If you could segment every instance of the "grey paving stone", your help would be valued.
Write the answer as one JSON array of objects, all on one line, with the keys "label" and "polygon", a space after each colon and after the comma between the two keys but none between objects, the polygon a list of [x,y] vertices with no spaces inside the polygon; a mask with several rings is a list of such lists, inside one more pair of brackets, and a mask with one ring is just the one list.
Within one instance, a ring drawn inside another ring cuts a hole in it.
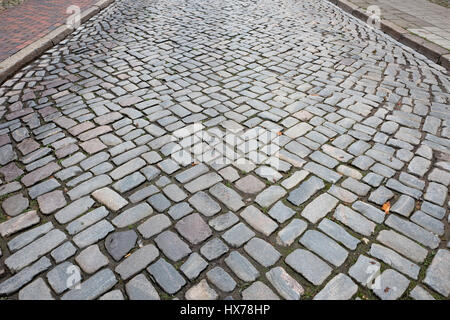
[{"label": "grey paving stone", "polygon": [[371,221],[351,209],[347,207],[342,205],[338,205],[333,215],[333,217],[356,232],[366,236],[370,236],[374,231],[376,225]]},{"label": "grey paving stone", "polygon": [[152,244],[148,244],[140,248],[134,252],[124,260],[115,268],[115,272],[119,274],[121,278],[125,280],[138,273],[147,267],[151,263],[159,256],[159,252],[157,248]]},{"label": "grey paving stone", "polygon": [[385,187],[384,186],[380,186],[374,191],[372,191],[368,199],[369,201],[381,206],[386,202],[393,197],[394,197],[394,193]]},{"label": "grey paving stone", "polygon": [[172,265],[167,262],[162,258],[160,259],[148,267],[147,270],[153,277],[162,289],[169,294],[174,294],[180,290],[186,283],[184,279],[177,271]]},{"label": "grey paving stone", "polygon": [[381,223],[384,221],[385,217],[385,212],[373,206],[361,201],[356,202],[352,204],[352,209],[353,209],[359,212],[364,215],[364,216],[377,223]]},{"label": "grey paving stone", "polygon": [[108,216],[109,212],[104,206],[103,206],[96,209],[92,210],[76,219],[72,221],[67,225],[66,229],[69,233],[69,234],[73,235],[85,229],[104,218],[104,217]]},{"label": "grey paving stone", "polygon": [[47,233],[52,229],[54,228],[52,222],[48,222],[44,224],[37,227],[33,228],[18,235],[8,242],[7,245],[10,250],[11,251],[15,251],[27,245],[32,242],[39,237]]},{"label": "grey paving stone", "polygon": [[214,172],[210,172],[199,177],[184,185],[185,188],[191,193],[195,193],[202,190],[209,188],[218,182],[222,181],[222,179],[218,174]]},{"label": "grey paving stone", "polygon": [[153,214],[153,209],[146,203],[141,203],[128,209],[124,211],[113,219],[112,222],[116,227],[121,228],[134,224],[139,221]]},{"label": "grey paving stone", "polygon": [[349,203],[350,204],[354,202],[358,199],[357,195],[347,190],[335,185],[333,185],[328,189],[327,193],[333,196],[341,201],[345,203]]},{"label": "grey paving stone", "polygon": [[342,227],[336,223],[326,218],[319,223],[318,228],[319,229],[332,238],[341,243],[349,249],[351,250],[355,250],[357,246],[360,242],[360,240],[356,238],[351,235]]},{"label": "grey paving stone", "polygon": [[259,272],[250,262],[250,261],[243,256],[237,251],[232,251],[224,260],[227,266],[243,281],[247,282],[251,282],[255,280],[259,276]]},{"label": "grey paving stone", "polygon": [[293,204],[298,206],[305,202],[309,199],[318,191],[326,187],[322,180],[316,177],[312,177],[307,180],[301,183],[299,187],[290,192],[287,200]]},{"label": "grey paving stone", "polygon": [[158,234],[167,228],[171,226],[171,222],[170,220],[166,215],[162,214],[158,214],[152,217],[151,217],[137,227],[138,230],[142,235],[145,239],[152,237],[157,234]]},{"label": "grey paving stone", "polygon": [[317,164],[313,162],[308,162],[303,168],[311,173],[316,175],[320,178],[325,180],[331,183],[335,183],[339,181],[342,176],[342,175],[321,165]]},{"label": "grey paving stone", "polygon": [[2,207],[6,214],[10,216],[16,216],[21,213],[26,209],[28,208],[29,204],[28,198],[24,198],[22,194],[18,194],[7,198],[2,202]]},{"label": "grey paving stone", "polygon": [[2,196],[18,190],[22,189],[22,187],[20,183],[16,181],[0,186],[0,196]]},{"label": "grey paving stone", "polygon": [[346,150],[350,153],[355,156],[359,156],[361,155],[370,148],[370,144],[361,140],[359,140],[355,142]]},{"label": "grey paving stone", "polygon": [[303,287],[293,278],[281,267],[275,267],[266,273],[266,277],[277,291],[284,299],[291,300],[299,300],[304,291]]},{"label": "grey paving stone", "polygon": [[281,183],[282,186],[287,189],[290,189],[294,187],[308,176],[309,172],[305,170],[299,170],[301,171],[296,171],[289,177],[283,180]]},{"label": "grey paving stone", "polygon": [[297,238],[307,229],[307,223],[304,221],[300,219],[292,219],[292,221],[288,224],[281,230],[278,233],[276,239],[277,244],[283,246],[290,246],[295,240]]},{"label": "grey paving stone", "polygon": [[434,182],[430,182],[426,190],[424,197],[425,200],[429,201],[441,206],[445,203],[446,198],[448,194],[448,189],[444,186],[440,184]]},{"label": "grey paving stone", "polygon": [[407,220],[401,218],[395,215],[390,215],[385,222],[388,226],[402,233],[412,239],[432,249],[437,248],[440,242],[439,238],[435,235],[419,226]]},{"label": "grey paving stone", "polygon": [[255,201],[257,203],[262,207],[266,207],[266,208],[270,206],[281,198],[286,194],[286,190],[283,188],[279,186],[270,186],[256,196]]},{"label": "grey paving stone", "polygon": [[206,193],[202,191],[195,193],[188,201],[194,208],[207,217],[213,216],[214,215],[221,211],[221,208],[219,204],[215,201]]},{"label": "grey paving stone", "polygon": [[440,221],[426,214],[421,211],[416,211],[411,217],[411,221],[421,226],[427,230],[432,232],[440,236],[444,235],[445,231],[445,225]]},{"label": "grey paving stone", "polygon": [[178,173],[175,177],[175,179],[184,184],[185,183],[190,181],[195,178],[196,178],[205,173],[209,171],[207,166],[205,164],[201,163],[200,164],[193,166],[193,167],[183,171],[184,172]]},{"label": "grey paving stone", "polygon": [[119,210],[128,204],[128,201],[126,200],[113,190],[109,188],[105,187],[98,190],[92,193],[92,197],[96,200],[104,205],[109,209],[113,211],[117,211]]},{"label": "grey paving stone", "polygon": [[58,265],[51,270],[47,274],[47,278],[48,282],[54,291],[58,294],[62,293],[69,289],[73,288],[81,282],[83,278],[82,274],[79,267],[75,265],[70,262],[66,261]]},{"label": "grey paving stone", "polygon": [[135,158],[123,164],[112,171],[108,174],[115,180],[118,180],[136,171],[145,166],[146,162],[143,159],[139,158]]},{"label": "grey paving stone", "polygon": [[110,232],[114,231],[114,228],[107,220],[103,219],[95,224],[74,236],[72,240],[79,248],[83,248],[92,244],[106,237]]},{"label": "grey paving stone", "polygon": [[96,190],[101,188],[112,183],[112,179],[107,175],[102,175],[96,176],[80,184],[74,188],[68,191],[67,194],[70,198],[71,200],[75,200],[79,198],[89,194]]},{"label": "grey paving stone", "polygon": [[450,293],[450,279],[448,271],[450,264],[450,252],[445,249],[439,249],[433,259],[430,266],[427,270],[425,278],[423,281],[427,285],[444,296],[444,297],[448,297]]},{"label": "grey paving stone", "polygon": [[128,197],[129,201],[134,204],[140,202],[145,199],[149,197],[154,194],[159,192],[159,189],[153,185],[151,185],[140,189],[136,191]]},{"label": "grey paving stone", "polygon": [[56,179],[52,178],[50,179],[45,181],[37,184],[32,187],[28,188],[28,193],[31,199],[35,199],[41,195],[47,193],[56,189],[60,187],[61,185]]},{"label": "grey paving stone", "polygon": [[158,293],[151,283],[143,274],[139,274],[130,280],[125,286],[126,292],[130,300],[160,300]]},{"label": "grey paving stone", "polygon": [[188,245],[177,236],[174,232],[170,231],[164,231],[157,236],[154,240],[158,247],[167,257],[173,261],[178,261],[182,259],[192,252]]},{"label": "grey paving stone", "polygon": [[200,249],[200,253],[209,261],[211,261],[220,257],[229,251],[228,246],[222,241],[218,238],[214,237],[203,245]]},{"label": "grey paving stone", "polygon": [[198,284],[193,286],[188,290],[186,291],[185,296],[186,300],[215,300],[218,298],[218,294],[210,287],[205,279],[202,279]]},{"label": "grey paving stone", "polygon": [[391,208],[390,211],[401,214],[402,215],[406,217],[410,217],[409,216],[415,208],[415,200],[411,197],[405,195],[401,195]]},{"label": "grey paving stone", "polygon": [[237,211],[245,205],[243,201],[242,202],[241,197],[237,192],[221,183],[218,183],[209,189],[210,194],[212,195],[228,207],[229,209],[233,211]]},{"label": "grey paving stone", "polygon": [[51,263],[49,259],[45,257],[41,257],[40,259],[31,265],[23,269],[11,277],[5,280],[0,283],[0,295],[9,295],[15,292],[31,281],[35,276],[51,267]]},{"label": "grey paving stone", "polygon": [[37,199],[39,205],[40,211],[44,214],[49,214],[60,208],[64,207],[67,203],[64,197],[63,192],[59,190],[55,190],[55,191],[50,192],[40,196]]},{"label": "grey paving stone", "polygon": [[238,222],[239,222],[239,219],[232,211],[225,213],[218,216],[210,220],[209,220],[208,224],[217,231],[223,231],[234,225]]},{"label": "grey paving stone", "polygon": [[142,172],[148,181],[150,181],[154,179],[160,175],[161,171],[157,167],[150,165],[149,165],[140,170],[140,172]]},{"label": "grey paving stone", "polygon": [[254,206],[250,205],[243,210],[240,215],[251,227],[267,236],[273,233],[278,227],[278,226],[274,221],[264,214]]},{"label": "grey paving stone", "polygon": [[391,269],[386,269],[380,276],[379,284],[379,288],[374,288],[373,291],[380,299],[385,300],[394,300],[400,298],[406,290],[410,282],[407,278],[403,276],[399,273]]},{"label": "grey paving stone", "polygon": [[390,265],[394,268],[407,275],[414,279],[417,279],[420,269],[417,265],[405,258],[404,258],[394,251],[383,246],[376,244],[372,244],[371,248],[369,253],[374,257],[381,260]]},{"label": "grey paving stone", "polygon": [[4,166],[5,165],[12,161],[17,159],[17,155],[13,149],[11,144],[8,144],[1,147],[0,148],[0,165]]},{"label": "grey paving stone", "polygon": [[68,238],[62,231],[54,229],[50,231],[46,234],[40,238],[23,248],[8,257],[4,261],[5,265],[11,270],[16,272],[22,269],[29,264],[34,262],[44,255],[52,250]]},{"label": "grey paving stone", "polygon": [[378,174],[371,172],[368,173],[368,174],[364,176],[363,181],[373,187],[377,187],[380,186],[384,179],[384,177]]},{"label": "grey paving stone", "polygon": [[314,297],[314,300],[348,300],[358,291],[358,287],[346,274],[340,273],[329,281],[325,287]]},{"label": "grey paving stone", "polygon": [[182,202],[174,205],[169,208],[168,213],[173,219],[177,220],[185,216],[193,211],[193,208],[186,202]]},{"label": "grey paving stone", "polygon": [[245,300],[279,300],[279,297],[266,285],[260,281],[256,281],[250,286],[244,290],[242,292],[242,299]]},{"label": "grey paving stone", "polygon": [[123,178],[112,185],[113,189],[123,194],[124,193],[133,189],[137,187],[146,181],[146,178],[141,173],[137,172]]},{"label": "grey paving stone", "polygon": [[422,211],[438,219],[442,219],[445,215],[445,208],[443,208],[437,205],[433,204],[429,202],[423,201],[421,207],[421,211]]},{"label": "grey paving stone", "polygon": [[309,281],[315,285],[320,285],[331,273],[332,269],[322,260],[312,253],[308,251],[301,249],[296,249],[285,258],[285,262],[293,269],[304,277]]},{"label": "grey paving stone", "polygon": [[331,211],[335,208],[339,201],[331,195],[324,193],[317,197],[313,200],[302,210],[301,215],[309,221],[314,224],[316,223],[325,216]]},{"label": "grey paving stone", "polygon": [[265,267],[269,267],[276,263],[280,259],[281,255],[271,244],[261,239],[257,238],[253,238],[244,246],[244,250],[257,262]]},{"label": "grey paving stone", "polygon": [[158,212],[163,212],[168,208],[170,207],[171,203],[162,193],[158,193],[151,196],[151,197],[147,199],[148,203]]},{"label": "grey paving stone", "polygon": [[81,215],[91,208],[94,203],[94,200],[88,196],[79,199],[69,204],[65,207],[57,212],[55,215],[55,217],[58,222],[63,224],[71,221],[77,217]]},{"label": "grey paving stone", "polygon": [[443,170],[437,169],[439,168],[434,168],[428,176],[428,180],[433,181],[439,183],[448,187],[448,186],[450,183],[450,173],[447,172]]},{"label": "grey paving stone", "polygon": [[163,188],[163,193],[171,200],[175,202],[179,202],[185,199],[187,196],[186,194],[181,188],[174,184],[171,184]]},{"label": "grey paving stone", "polygon": [[422,195],[422,192],[416,189],[408,187],[404,185],[398,181],[394,179],[389,179],[386,184],[386,187],[391,189],[400,193],[403,193],[412,197],[419,200]]},{"label": "grey paving stone", "polygon": [[431,163],[432,162],[428,160],[421,157],[420,157],[415,156],[409,163],[407,169],[409,173],[416,175],[420,177],[424,176],[425,174],[429,169]]},{"label": "grey paving stone", "polygon": [[181,265],[180,269],[188,279],[192,280],[198,277],[201,272],[205,269],[207,268],[208,264],[198,253],[194,252],[193,252],[185,262]]},{"label": "grey paving stone", "polygon": [[80,267],[85,272],[89,274],[95,272],[104,266],[106,266],[109,262],[108,258],[100,252],[98,245],[91,245],[79,253],[75,258],[75,260]]},{"label": "grey paving stone", "polygon": [[38,278],[20,290],[18,296],[19,300],[54,300],[50,289],[42,278]]},{"label": "grey paving stone", "polygon": [[[42,57],[0,86],[0,191],[3,219],[1,285],[30,267],[24,266],[19,271],[9,270],[4,261],[39,244],[37,259],[44,254],[55,263],[73,260],[85,247],[97,245],[113,267],[128,259],[121,254],[118,263],[108,254],[105,237],[112,232],[140,232],[125,254],[141,248],[169,230],[198,253],[209,239],[222,239],[223,243],[210,242],[211,267],[193,266],[192,277],[175,298],[225,299],[242,298],[286,298],[290,290],[286,282],[257,278],[246,284],[232,274],[221,252],[232,247],[251,260],[243,247],[257,233],[281,252],[283,259],[303,244],[293,244],[308,229],[321,232],[349,250],[365,255],[372,244],[385,247],[378,255],[384,266],[393,266],[415,281],[406,259],[421,267],[421,275],[431,268],[425,260],[438,250],[447,250],[448,204],[450,128],[448,117],[447,75],[441,67],[367,28],[328,3],[319,1],[296,1],[281,28],[252,23],[257,17],[268,16],[265,6],[255,5],[250,9],[233,0],[224,7],[196,1],[168,7],[125,1],[115,5],[115,15],[98,14],[95,23],[86,24],[74,39],[66,39],[63,44],[75,50],[50,50],[52,58]],[[306,290],[324,297],[332,296],[346,274],[347,265]],[[220,266],[240,284],[228,295],[205,277],[208,270]],[[130,278],[114,287],[84,291],[84,297],[128,298],[126,287]],[[335,31],[351,30],[365,39],[377,39],[377,50],[372,50],[370,42],[349,38],[343,46],[327,46]],[[307,278],[279,260],[273,267],[281,266],[298,282],[322,279],[319,261],[302,268],[318,273]],[[20,298],[34,286],[46,290],[39,279],[46,275],[36,273],[7,295],[5,299]],[[36,207],[35,198],[40,210],[39,216],[57,213],[38,226],[11,220]],[[127,29],[128,39],[111,37],[104,25],[121,25],[123,17],[141,26]],[[210,230],[209,238],[189,227],[175,229],[195,214],[201,221],[202,230]],[[70,237],[51,247],[40,241],[57,229]],[[316,36],[303,55],[288,49],[313,32]],[[143,270],[143,289],[150,293],[148,283],[163,295],[159,282]],[[403,293],[401,298],[429,296],[414,284]],[[92,200],[92,194],[105,187],[119,195]],[[177,269],[189,260],[188,253],[174,262],[161,251],[168,264]],[[282,6],[271,6],[270,19],[286,18]],[[145,203],[152,207],[150,215],[126,210]],[[161,36],[149,46],[135,46],[146,42],[156,29]],[[316,210],[332,197],[339,201],[328,210]],[[110,211],[105,204],[123,198],[123,204]],[[384,298],[399,297],[388,288],[378,294]],[[443,295],[422,281],[421,286],[437,297]],[[389,215],[379,208],[387,201],[392,202]],[[252,31],[243,43],[236,31]],[[261,211],[255,216],[244,218],[255,205]],[[309,13],[295,20],[289,19],[294,11]],[[175,42],[165,41],[174,29],[178,31]],[[152,21],[152,29],[141,23],[144,16]],[[212,45],[210,39],[224,38],[226,28],[226,40]],[[177,19],[154,19],[155,13]],[[52,288],[52,296],[57,299],[68,292],[56,293]],[[96,52],[90,44],[94,40],[100,46]],[[112,59],[99,52],[113,52]],[[23,255],[24,262],[35,254]],[[195,10],[196,23],[190,23]],[[164,62],[157,55],[164,51]],[[318,32],[325,25],[328,32]],[[30,288],[22,288],[34,280]]]},{"label": "grey paving stone", "polygon": [[226,292],[230,292],[233,291],[236,286],[236,282],[234,280],[225,270],[220,267],[215,267],[207,272],[206,275],[209,281],[218,288],[222,291]]},{"label": "grey paving stone", "polygon": [[15,233],[25,229],[31,226],[35,225],[40,222],[40,218],[36,211],[29,211],[8,220],[0,224],[0,235],[5,238]]},{"label": "grey paving stone", "polygon": [[270,216],[281,224],[290,218],[295,214],[295,211],[290,208],[287,206],[280,200],[268,211],[269,216]]},{"label": "grey paving stone", "polygon": [[350,267],[348,273],[351,277],[361,284],[366,287],[371,288],[378,286],[380,278],[379,280],[378,276],[380,275],[381,265],[377,260],[367,257],[361,254],[358,258],[355,264]]},{"label": "grey paving stone", "polygon": [[361,156],[358,156],[350,163],[354,166],[362,170],[366,170],[373,165],[375,161],[371,158],[367,156],[363,155],[359,155]]},{"label": "grey paving stone", "polygon": [[304,235],[300,238],[299,242],[309,249],[334,265],[338,268],[345,261],[349,253],[337,243],[327,236],[322,233],[315,230],[309,230],[304,233]]},{"label": "grey paving stone", "polygon": [[415,242],[403,236],[392,230],[381,230],[377,237],[377,241],[391,248],[400,253],[404,256],[416,262],[423,262],[428,254],[427,250],[419,245]]},{"label": "grey paving stone", "polygon": [[341,183],[342,187],[349,190],[362,197],[367,195],[370,190],[370,186],[356,180],[350,177],[349,177]]},{"label": "grey paving stone", "polygon": [[409,296],[414,299],[417,300],[435,300],[431,294],[429,293],[424,289],[420,286],[418,285],[410,292]]},{"label": "grey paving stone", "polygon": [[76,247],[70,242],[68,241],[51,251],[51,255],[52,257],[55,261],[57,263],[61,262],[71,257],[75,254],[76,250]]},{"label": "grey paving stone", "polygon": [[230,246],[235,247],[239,247],[255,236],[255,233],[243,223],[242,222],[237,224],[231,228],[222,235],[222,237]]},{"label": "grey paving stone", "polygon": [[194,213],[181,219],[176,223],[175,227],[178,232],[186,239],[193,244],[197,244],[202,242],[212,235],[212,231],[206,222],[202,218],[198,213]]},{"label": "grey paving stone", "polygon": [[136,232],[132,230],[122,231],[113,233],[108,235],[105,240],[105,247],[109,254],[113,257],[115,261],[118,261],[126,255],[135,245],[137,240],[137,236]]},{"label": "grey paving stone", "polygon": [[92,276],[86,280],[80,283],[79,288],[72,289],[66,293],[61,297],[61,300],[92,300],[97,298],[104,293],[113,287],[117,282],[117,280],[113,272],[109,269],[105,268]]}]

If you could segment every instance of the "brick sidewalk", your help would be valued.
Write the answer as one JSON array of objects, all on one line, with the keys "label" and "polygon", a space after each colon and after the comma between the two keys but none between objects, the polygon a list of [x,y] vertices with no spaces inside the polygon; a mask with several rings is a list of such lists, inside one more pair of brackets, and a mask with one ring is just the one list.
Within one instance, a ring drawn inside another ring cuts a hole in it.
[{"label": "brick sidewalk", "polygon": [[66,12],[67,8],[72,5],[78,5],[82,11],[99,0],[48,0],[44,1],[38,0],[29,0],[21,4],[0,12],[0,62],[4,60],[59,26],[64,23],[69,16]]},{"label": "brick sidewalk", "polygon": [[446,49],[450,50],[450,9],[430,2],[426,0],[411,0],[407,1],[401,0],[348,0],[352,3],[366,10],[371,5],[376,5],[380,7],[381,11],[381,19],[390,21],[412,33],[417,35]]}]

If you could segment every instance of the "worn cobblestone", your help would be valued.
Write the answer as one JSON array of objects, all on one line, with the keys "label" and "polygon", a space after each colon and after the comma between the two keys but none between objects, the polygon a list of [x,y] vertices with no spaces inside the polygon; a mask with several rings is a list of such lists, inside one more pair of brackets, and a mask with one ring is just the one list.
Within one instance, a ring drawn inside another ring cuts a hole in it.
[{"label": "worn cobblestone", "polygon": [[[293,2],[242,0],[227,1],[199,0],[153,2],[118,0],[0,85],[0,236],[0,295],[8,299],[252,299],[449,299],[448,187],[450,183],[449,75],[445,69],[323,0]],[[67,287],[67,270],[80,271],[81,290]]]}]

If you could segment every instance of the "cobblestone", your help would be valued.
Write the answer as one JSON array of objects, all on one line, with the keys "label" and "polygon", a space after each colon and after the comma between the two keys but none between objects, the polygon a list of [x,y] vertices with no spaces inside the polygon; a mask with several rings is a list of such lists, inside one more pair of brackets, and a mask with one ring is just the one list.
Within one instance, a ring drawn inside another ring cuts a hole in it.
[{"label": "cobblestone", "polygon": [[[364,299],[448,299],[448,188],[450,184],[448,104],[449,73],[437,65],[323,0],[292,2],[288,11],[282,2],[188,0],[181,3],[122,0],[111,5],[0,85],[0,164],[1,246],[0,295],[8,299],[169,299]],[[75,272],[80,265],[82,290],[67,288],[68,270]]]}]

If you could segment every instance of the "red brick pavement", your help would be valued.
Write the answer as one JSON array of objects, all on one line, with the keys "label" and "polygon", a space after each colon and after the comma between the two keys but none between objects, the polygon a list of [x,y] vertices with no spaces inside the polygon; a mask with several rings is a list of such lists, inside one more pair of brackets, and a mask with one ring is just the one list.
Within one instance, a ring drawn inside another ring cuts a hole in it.
[{"label": "red brick pavement", "polygon": [[80,6],[81,12],[99,0],[28,0],[21,4],[0,12],[0,62],[17,52],[59,26],[66,23],[67,18],[71,15],[66,13],[67,8],[72,5]]}]

